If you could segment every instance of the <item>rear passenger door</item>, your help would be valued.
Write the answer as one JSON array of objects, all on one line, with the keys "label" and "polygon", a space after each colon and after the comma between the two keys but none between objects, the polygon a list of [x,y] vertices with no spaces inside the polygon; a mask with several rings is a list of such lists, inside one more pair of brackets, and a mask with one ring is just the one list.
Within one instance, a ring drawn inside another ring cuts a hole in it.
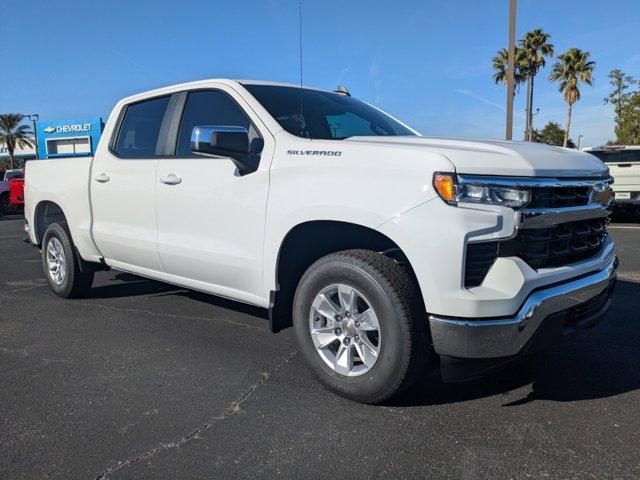
[{"label": "rear passenger door", "polygon": [[[220,88],[182,92],[182,101],[177,103],[173,126],[175,143],[171,146],[176,155],[172,158],[161,158],[158,165],[156,182],[157,188],[158,248],[166,272],[182,279],[176,283],[253,303],[261,303],[259,296],[264,295],[262,277],[262,254],[269,175],[268,167],[273,153],[274,142],[268,131],[240,96],[230,88],[221,84]],[[215,158],[191,154],[190,141],[194,126],[237,126],[247,128],[253,141],[261,138],[264,142],[259,169],[252,173],[241,176],[236,166],[229,158]]]},{"label": "rear passenger door", "polygon": [[166,95],[129,104],[123,108],[108,147],[99,149],[93,162],[90,182],[93,217],[93,237],[99,249],[110,265],[144,273],[148,271],[163,271],[156,244],[157,227],[156,214],[156,172],[159,156],[164,149],[163,141],[171,96]]}]

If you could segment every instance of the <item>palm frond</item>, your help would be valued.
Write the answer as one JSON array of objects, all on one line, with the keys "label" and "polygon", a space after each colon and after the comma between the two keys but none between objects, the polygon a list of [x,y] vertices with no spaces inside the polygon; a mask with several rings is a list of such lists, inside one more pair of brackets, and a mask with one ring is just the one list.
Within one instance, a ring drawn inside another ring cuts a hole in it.
[{"label": "palm frond", "polygon": [[25,115],[18,113],[9,113],[5,114],[0,114],[0,143],[3,143],[6,147],[11,159],[17,146],[24,148],[28,146],[33,147],[35,143],[31,137],[33,133],[29,126],[23,123]]},{"label": "palm frond", "polygon": [[583,83],[587,85],[592,85],[593,79],[593,71],[595,68],[595,62],[588,60],[589,56],[589,52],[575,48],[571,48],[559,56],[556,62],[553,66],[549,78],[553,82],[559,82],[559,91],[563,92],[563,97],[567,103],[571,105],[580,99],[579,83]]},{"label": "palm frond", "polygon": [[[495,83],[497,84],[503,82],[506,84],[507,80],[508,66],[508,49],[500,49],[492,59],[493,77]],[[526,65],[524,53],[521,49],[516,48],[514,52],[514,61],[515,65],[514,72],[514,81],[516,85],[522,84],[526,79]]]},{"label": "palm frond", "polygon": [[554,53],[554,48],[553,44],[549,43],[550,36],[551,35],[538,28],[524,34],[518,45],[523,52],[526,59],[528,72],[529,74],[534,76],[538,73],[539,69],[546,65],[546,61],[545,57],[552,57]]}]

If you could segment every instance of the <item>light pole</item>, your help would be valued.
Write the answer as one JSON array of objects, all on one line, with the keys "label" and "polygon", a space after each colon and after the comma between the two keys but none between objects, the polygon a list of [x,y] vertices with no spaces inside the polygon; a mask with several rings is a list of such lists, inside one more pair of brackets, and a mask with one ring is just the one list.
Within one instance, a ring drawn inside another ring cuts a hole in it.
[{"label": "light pole", "polygon": [[581,133],[579,136],[578,134],[577,149],[580,150],[581,139],[583,136]]},{"label": "light pole", "polygon": [[536,109],[535,113],[531,112],[531,117],[529,123],[529,127],[528,136],[527,140],[530,142],[532,141],[533,129],[533,116],[538,115],[540,110],[540,108],[536,108]]},{"label": "light pole", "polygon": [[515,50],[516,2],[516,0],[509,0],[509,37],[507,83],[507,97],[506,120],[506,125],[505,140],[512,140],[513,128],[513,114],[514,92],[515,84],[514,86]]},{"label": "light pole", "polygon": [[36,123],[39,119],[39,114],[28,114],[30,115],[26,115],[32,122],[34,135],[35,151],[35,160],[39,159],[38,150],[37,136]]}]

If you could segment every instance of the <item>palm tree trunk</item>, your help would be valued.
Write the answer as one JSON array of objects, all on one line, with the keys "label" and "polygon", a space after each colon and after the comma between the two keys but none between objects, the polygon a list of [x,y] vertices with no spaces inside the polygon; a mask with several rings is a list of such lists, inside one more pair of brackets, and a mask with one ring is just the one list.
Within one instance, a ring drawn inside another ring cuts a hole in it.
[{"label": "palm tree trunk", "polygon": [[13,152],[14,151],[8,150],[9,160],[10,165],[10,169],[13,169],[14,167],[14,161]]},{"label": "palm tree trunk", "polygon": [[563,147],[567,147],[570,129],[572,116],[572,103],[569,103],[567,119],[567,121],[564,138]]},{"label": "palm tree trunk", "polygon": [[528,101],[529,105],[528,112],[529,118],[528,141],[530,142],[532,141],[533,121],[533,101],[534,81],[534,77],[532,74],[530,77],[530,89],[528,93]]},{"label": "palm tree trunk", "polygon": [[526,107],[525,129],[524,140],[527,140],[530,134],[530,130],[531,128],[530,124],[531,114],[531,101],[532,81],[532,77],[529,75],[527,78]]}]

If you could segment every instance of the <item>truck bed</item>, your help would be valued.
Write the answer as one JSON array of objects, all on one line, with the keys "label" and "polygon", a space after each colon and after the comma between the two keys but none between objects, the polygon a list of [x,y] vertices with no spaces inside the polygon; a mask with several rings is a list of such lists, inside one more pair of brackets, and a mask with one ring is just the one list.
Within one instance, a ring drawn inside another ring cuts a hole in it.
[{"label": "truck bed", "polygon": [[26,170],[24,191],[25,199],[25,217],[29,224],[33,226],[31,234],[32,243],[40,244],[43,232],[38,228],[38,223],[48,208],[52,212],[56,210],[51,204],[57,205],[63,211],[73,235],[73,240],[82,257],[89,261],[99,261],[99,253],[94,244],[90,234],[92,218],[89,192],[91,164],[94,157],[71,157],[65,158],[46,159],[30,161]]}]

